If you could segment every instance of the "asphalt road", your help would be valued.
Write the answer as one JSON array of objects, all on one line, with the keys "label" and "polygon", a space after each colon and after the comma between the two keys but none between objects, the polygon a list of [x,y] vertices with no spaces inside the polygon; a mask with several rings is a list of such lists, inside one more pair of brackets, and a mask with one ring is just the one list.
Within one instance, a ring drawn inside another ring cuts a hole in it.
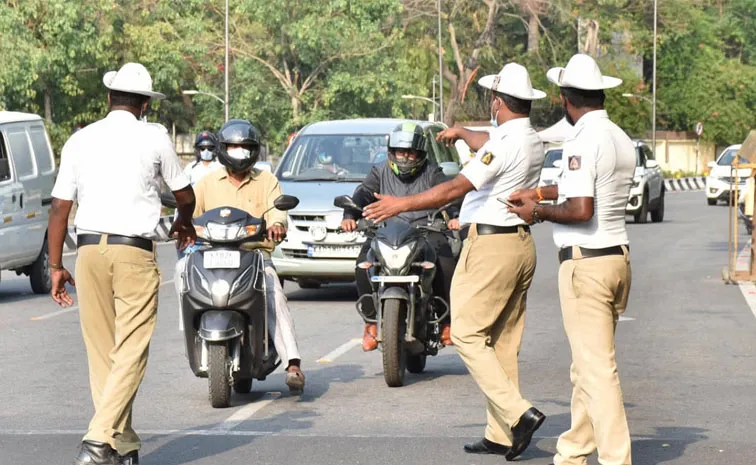
[{"label": "asphalt road", "polygon": [[[172,281],[175,256],[170,246],[160,247],[159,260],[166,281],[161,288],[159,317],[146,377],[135,404],[135,426],[143,438],[142,464],[155,465],[242,463],[323,465],[340,464],[504,464],[503,458],[466,455],[461,445],[482,435],[485,421],[484,399],[452,347],[429,359],[427,371],[421,375],[408,375],[409,386],[391,389],[383,383],[380,352],[363,353],[354,339],[361,336],[362,323],[353,308],[354,291],[347,285],[306,292],[287,282],[288,295],[295,320],[308,385],[302,397],[288,395],[281,368],[264,382],[255,382],[252,395],[234,395],[231,409],[212,409],[208,403],[206,380],[194,378],[185,359]],[[630,225],[633,277],[629,308],[618,328],[617,347],[620,374],[633,440],[635,464],[713,464],[752,465],[754,449],[753,431],[756,421],[756,321],[738,286],[723,285],[719,273],[727,261],[727,207],[706,207],[702,192],[668,194],[666,218],[663,224]],[[32,295],[27,280],[3,271],[0,292],[0,465],[40,464],[70,465],[92,413],[85,354],[76,310],[62,313],[48,297]],[[549,417],[520,461],[540,465],[550,464],[557,436],[569,426],[569,348],[562,326],[557,296],[557,262],[549,225],[535,227],[539,263],[529,301],[524,343],[521,354],[521,385],[524,395]],[[342,347],[340,357],[325,356]],[[75,256],[67,256],[66,263],[72,267]]]}]

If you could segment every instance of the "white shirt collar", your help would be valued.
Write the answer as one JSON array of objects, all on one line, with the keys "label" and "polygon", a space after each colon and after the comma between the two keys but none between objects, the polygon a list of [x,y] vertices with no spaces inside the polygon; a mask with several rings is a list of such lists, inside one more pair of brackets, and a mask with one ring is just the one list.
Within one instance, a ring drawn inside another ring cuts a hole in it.
[{"label": "white shirt collar", "polygon": [[132,113],[128,111],[124,110],[111,110],[106,117],[107,119],[111,119],[128,120],[135,121],[137,120],[136,116]]},{"label": "white shirt collar", "polygon": [[586,113],[579,119],[575,125],[576,130],[583,127],[587,124],[599,119],[608,119],[608,115],[607,111],[602,109],[603,110],[596,110],[590,111]]},{"label": "white shirt collar", "polygon": [[498,127],[493,129],[491,132],[491,139],[500,139],[507,135],[517,132],[520,132],[532,126],[529,117],[523,117],[510,120],[502,124]]}]

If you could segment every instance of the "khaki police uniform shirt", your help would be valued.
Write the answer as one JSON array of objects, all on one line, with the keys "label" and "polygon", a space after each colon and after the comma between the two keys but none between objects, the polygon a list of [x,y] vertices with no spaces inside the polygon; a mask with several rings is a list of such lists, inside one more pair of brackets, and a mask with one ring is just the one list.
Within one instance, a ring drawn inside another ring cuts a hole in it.
[{"label": "khaki police uniform shirt", "polygon": [[560,203],[570,198],[581,197],[594,197],[594,215],[590,221],[576,224],[553,224],[553,237],[557,247],[577,246],[594,249],[629,244],[625,219],[625,211],[636,165],[635,145],[624,131],[610,120],[605,110],[590,111],[582,116],[575,125],[573,133],[568,137],[563,146],[562,171],[558,186]]},{"label": "khaki police uniform shirt", "polygon": [[129,111],[112,111],[104,118],[82,129],[71,136],[62,149],[60,166],[52,196],[62,200],[78,200],[75,222],[77,233],[103,233],[154,239],[158,237],[157,228],[161,213],[160,194],[163,180],[173,192],[189,186],[189,180],[184,174],[167,130],[162,125],[140,121]]},{"label": "khaki police uniform shirt", "polygon": [[[258,218],[262,217],[265,210],[272,209],[263,216],[268,227],[278,223],[286,227],[287,223],[287,213],[274,208],[274,200],[283,193],[277,178],[271,173],[265,170],[253,169],[242,183],[237,187],[232,184],[225,168],[221,168],[208,174],[193,186],[195,192],[196,202],[195,210],[193,215],[195,218],[210,210],[221,207],[229,207],[241,209]],[[267,239],[263,243],[263,248],[270,253],[275,249],[276,243]]]},{"label": "khaki police uniform shirt", "polygon": [[521,218],[507,210],[507,205],[496,199],[507,200],[511,193],[520,189],[533,189],[537,187],[545,155],[542,141],[531,125],[529,118],[520,118],[508,121],[491,131],[490,138],[464,167],[461,172],[476,188],[466,195],[460,212],[460,223],[466,225],[474,223],[502,226],[514,226],[527,224]]}]

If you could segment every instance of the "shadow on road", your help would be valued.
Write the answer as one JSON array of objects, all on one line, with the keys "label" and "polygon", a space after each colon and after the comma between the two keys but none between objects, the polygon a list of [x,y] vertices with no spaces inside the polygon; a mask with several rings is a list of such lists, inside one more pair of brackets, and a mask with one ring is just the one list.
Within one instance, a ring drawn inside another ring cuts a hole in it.
[{"label": "shadow on road", "polygon": [[299,289],[295,283],[292,287],[286,287],[286,296],[289,301],[306,301],[325,302],[329,301],[340,302],[353,302],[357,300],[356,286],[353,284],[344,284],[323,286],[319,289]]}]

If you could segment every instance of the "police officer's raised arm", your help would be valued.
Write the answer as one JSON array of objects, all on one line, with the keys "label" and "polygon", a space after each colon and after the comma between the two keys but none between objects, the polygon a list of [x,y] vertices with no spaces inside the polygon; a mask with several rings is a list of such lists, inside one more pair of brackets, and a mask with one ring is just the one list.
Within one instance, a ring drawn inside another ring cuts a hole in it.
[{"label": "police officer's raised arm", "polygon": [[175,196],[179,215],[171,228],[170,235],[178,233],[178,245],[180,249],[193,244],[196,239],[196,233],[191,221],[195,206],[195,195],[189,180],[183,171],[172,143],[167,134],[161,134],[161,143],[158,151],[160,162],[160,173],[164,181]]},{"label": "police officer's raised arm", "polygon": [[48,225],[48,237],[49,265],[51,269],[52,289],[51,294],[54,301],[60,305],[65,307],[73,304],[73,300],[66,291],[65,284],[76,285],[69,272],[62,266],[62,251],[68,227],[68,220],[77,191],[77,187],[73,164],[75,139],[69,139],[62,149],[60,167],[52,193],[53,200]]}]

